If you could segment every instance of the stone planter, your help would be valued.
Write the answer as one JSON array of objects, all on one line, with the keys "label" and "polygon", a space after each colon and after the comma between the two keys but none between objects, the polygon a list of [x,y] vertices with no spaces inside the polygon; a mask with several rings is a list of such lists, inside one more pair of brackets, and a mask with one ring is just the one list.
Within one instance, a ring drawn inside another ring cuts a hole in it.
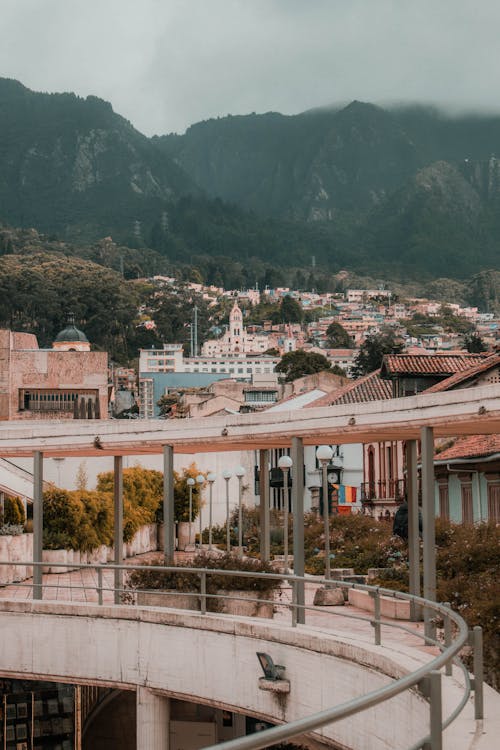
[{"label": "stone planter", "polygon": [[237,616],[254,617],[258,617],[272,619],[274,615],[274,606],[272,601],[267,602],[258,602],[257,599],[273,599],[273,593],[265,592],[241,590],[220,590],[216,593],[221,597],[231,597],[229,598],[219,598],[212,600],[216,604],[210,607],[223,614],[228,614]]},{"label": "stone planter", "polygon": [[200,611],[200,598],[198,593],[194,592],[189,592],[181,593],[174,590],[164,590],[166,591],[137,592],[137,605],[142,606],[164,607],[196,611]]},{"label": "stone planter", "polygon": [[189,529],[190,525],[189,522],[178,522],[177,529],[178,549],[182,551],[191,546],[194,547],[195,543],[196,535],[196,526],[194,522],[191,525],[191,536],[189,533]]},{"label": "stone planter", "polygon": [[[24,533],[16,536],[4,535],[0,535],[0,559],[4,562],[12,563],[29,561],[33,556],[33,534]],[[11,583],[23,581],[32,576],[32,566],[10,565],[0,565],[0,585],[6,585]]]}]

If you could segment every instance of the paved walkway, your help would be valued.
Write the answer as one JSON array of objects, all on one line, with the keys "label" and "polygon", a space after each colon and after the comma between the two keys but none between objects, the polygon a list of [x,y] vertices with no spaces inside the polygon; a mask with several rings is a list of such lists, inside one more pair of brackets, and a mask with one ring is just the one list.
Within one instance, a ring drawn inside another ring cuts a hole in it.
[{"label": "paved walkway", "polygon": [[[445,731],[444,746],[447,750],[494,750],[498,747],[497,740],[500,735],[500,696],[485,685],[485,721],[474,721],[471,699],[459,718]],[[317,609],[312,604],[317,584],[312,580],[306,584],[306,606],[312,608],[306,610],[306,625],[364,644],[374,644],[374,632],[368,613],[350,605]],[[96,569],[88,568],[67,573],[47,574],[43,575],[43,596],[44,600],[98,603],[98,579]],[[425,653],[430,658],[437,653],[437,648],[424,646],[422,639],[414,633],[423,633],[423,624],[403,621],[387,621],[382,626],[382,645],[393,652],[396,662],[398,652],[407,664],[408,655],[412,653],[417,667]],[[276,597],[274,620],[291,624],[291,588],[284,583]],[[0,600],[32,599],[32,579],[23,582],[0,587]],[[102,597],[104,604],[112,604],[114,600],[114,570],[104,570],[102,576],[103,591]],[[125,565],[138,565],[157,559],[162,560],[162,553],[150,553],[126,560]],[[188,563],[192,553],[176,553],[176,562]],[[449,715],[456,705],[456,701],[451,705],[445,705],[444,716]],[[447,678],[457,689],[456,670],[453,677]],[[443,695],[444,703],[448,703],[446,691]]]}]

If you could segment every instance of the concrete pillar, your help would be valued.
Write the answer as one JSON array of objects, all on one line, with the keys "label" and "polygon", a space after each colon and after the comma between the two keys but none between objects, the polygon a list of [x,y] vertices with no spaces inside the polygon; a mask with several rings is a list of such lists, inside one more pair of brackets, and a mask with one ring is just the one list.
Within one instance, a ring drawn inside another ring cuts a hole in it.
[{"label": "concrete pillar", "polygon": [[[416,596],[420,596],[420,549],[419,526],[418,491],[417,452],[417,440],[409,440],[406,444],[406,454],[407,474],[406,489],[408,505],[408,546],[409,568],[409,593]],[[411,615],[410,619],[415,622],[418,617],[417,607],[412,603],[410,609]]]},{"label": "concrete pillar", "polygon": [[[436,563],[435,540],[435,494],[434,465],[433,461],[434,449],[434,438],[433,427],[421,427],[422,497],[423,535],[423,594],[426,599],[436,602]],[[431,638],[435,635],[435,627],[431,622],[432,613],[424,611],[425,634]]]},{"label": "concrete pillar", "polygon": [[[304,448],[302,438],[298,437],[292,438],[291,457],[293,462],[292,471],[293,480],[292,485],[293,536],[294,574],[298,576],[304,576],[305,570],[304,531]],[[303,582],[297,585],[297,604],[300,606],[305,604],[305,592]],[[301,624],[305,622],[305,609],[298,609],[297,614],[297,622]]]},{"label": "concrete pillar", "polygon": [[168,750],[169,744],[170,699],[156,694],[144,687],[138,687],[136,697],[137,719],[137,750]]},{"label": "concrete pillar", "polygon": [[260,553],[262,561],[269,561],[270,557],[270,499],[269,476],[269,451],[266,449],[259,451],[259,483],[260,505],[259,509],[260,521]]},{"label": "concrete pillar", "polygon": [[164,559],[165,565],[173,565],[174,561],[175,539],[174,498],[174,486],[173,467],[174,453],[173,446],[169,445],[163,445],[163,515],[164,525],[163,529],[164,539]]},{"label": "concrete pillar", "polygon": [[[33,492],[33,563],[42,563],[43,543],[43,453],[39,451],[35,451],[33,458],[33,483],[34,487]],[[43,595],[42,581],[43,569],[41,565],[36,565],[33,569],[33,599],[42,599]]]},{"label": "concrete pillar", "polygon": [[[114,459],[114,565],[123,565],[123,460],[122,456],[115,456]],[[123,570],[115,569],[114,576],[114,600],[115,604],[119,604],[121,600],[121,590],[123,587]]]}]

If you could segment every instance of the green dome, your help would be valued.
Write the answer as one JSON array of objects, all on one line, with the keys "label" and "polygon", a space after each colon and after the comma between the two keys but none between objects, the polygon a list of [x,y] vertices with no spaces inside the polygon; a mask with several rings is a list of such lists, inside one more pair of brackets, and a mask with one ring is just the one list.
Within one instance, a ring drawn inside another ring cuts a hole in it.
[{"label": "green dome", "polygon": [[55,342],[76,342],[89,343],[87,338],[85,334],[80,330],[75,327],[77,326],[73,325],[69,325],[58,334],[55,339]]}]

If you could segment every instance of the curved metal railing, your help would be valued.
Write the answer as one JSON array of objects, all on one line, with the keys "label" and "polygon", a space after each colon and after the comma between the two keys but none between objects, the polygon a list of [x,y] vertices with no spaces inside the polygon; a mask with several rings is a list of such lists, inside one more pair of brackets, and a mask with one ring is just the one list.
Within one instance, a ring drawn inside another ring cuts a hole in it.
[{"label": "curved metal railing", "polygon": [[[177,591],[178,596],[196,598],[200,613],[205,616],[210,608],[209,602],[214,599],[238,600],[244,598],[232,593],[210,592],[207,582],[210,576],[273,580],[292,595],[289,602],[263,596],[256,597],[256,603],[272,603],[273,607],[289,609],[291,616],[291,625],[296,628],[299,620],[306,623],[308,611],[323,612],[333,617],[366,621],[373,629],[375,645],[382,645],[382,626],[405,631],[423,640],[424,644],[436,646],[440,652],[426,664],[386,686],[346,702],[289,723],[222,743],[208,749],[241,750],[258,750],[312,731],[377,705],[411,688],[417,687],[429,699],[430,717],[430,733],[406,750],[417,750],[427,744],[432,750],[440,748],[442,731],[456,719],[466,704],[471,693],[471,683],[468,672],[459,658],[460,651],[468,644],[472,645],[474,657],[474,691],[475,719],[483,718],[482,695],[482,651],[481,628],[475,628],[470,634],[464,620],[446,604],[438,603],[405,593],[364,584],[296,576],[288,574],[157,565],[147,569],[171,575],[189,575],[200,581],[193,591]],[[84,598],[88,603],[109,604],[137,604],[137,593],[168,594],[156,588],[140,589],[127,587],[127,575],[136,570],[144,570],[146,566],[80,564],[50,563],[50,568],[85,572],[88,580],[75,583],[74,579],[66,583],[59,578],[53,583],[47,575],[38,592],[32,581],[16,582],[5,586],[32,589],[36,599],[55,589],[70,589],[71,594],[84,592]],[[300,603],[298,593],[305,584],[366,591],[373,599],[373,614],[367,616]],[[384,618],[380,614],[381,596],[409,602],[422,609],[433,628],[439,624],[443,634],[442,638],[423,633],[403,622]],[[441,668],[445,668],[445,675],[451,675],[453,663],[462,670],[464,677],[464,694],[454,710],[443,720],[441,696]],[[37,565],[48,567],[47,563],[30,562],[0,562],[0,566],[18,566],[30,569]],[[117,574],[126,583],[116,587]]]}]

